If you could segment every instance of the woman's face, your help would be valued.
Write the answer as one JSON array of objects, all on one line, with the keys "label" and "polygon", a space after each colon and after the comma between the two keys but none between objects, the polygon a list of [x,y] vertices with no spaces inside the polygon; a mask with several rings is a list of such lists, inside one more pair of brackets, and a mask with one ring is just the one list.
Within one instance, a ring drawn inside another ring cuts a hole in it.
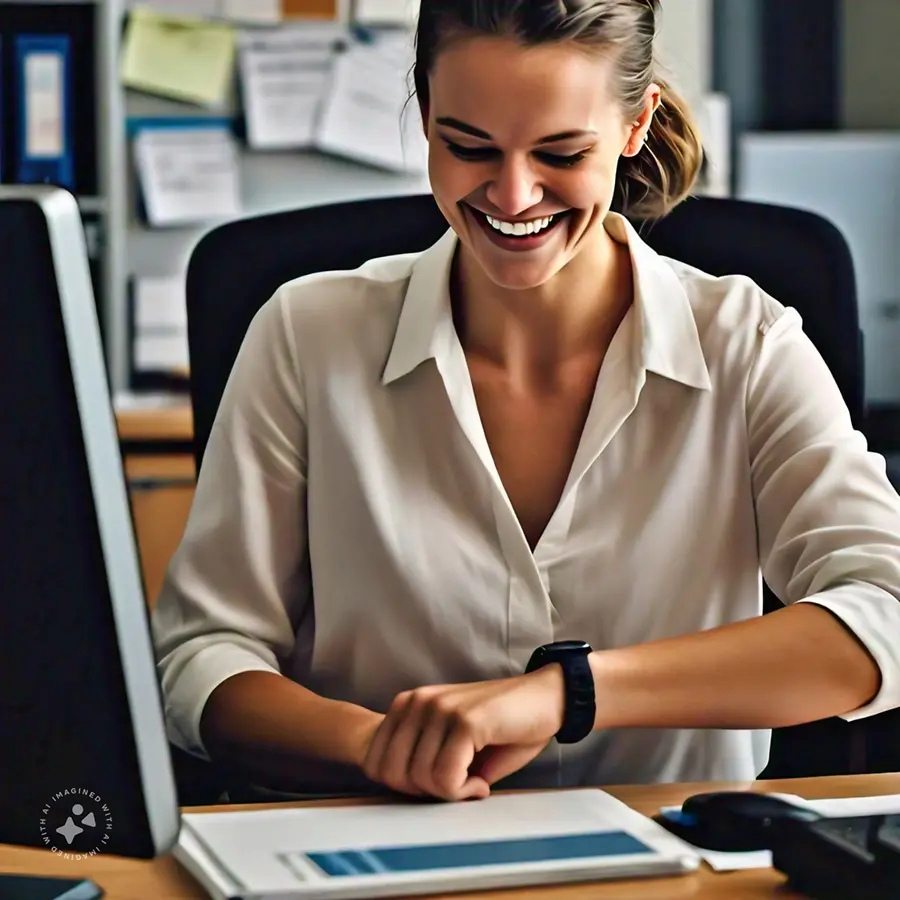
[{"label": "woman's face", "polygon": [[603,238],[603,220],[610,209],[619,157],[640,152],[654,106],[653,91],[648,91],[647,112],[637,120],[625,120],[612,90],[613,67],[608,56],[577,46],[561,44],[525,48],[510,39],[480,36],[451,42],[437,57],[429,78],[430,98],[423,113],[429,144],[429,171],[433,195],[460,240],[494,284],[511,289],[527,289],[546,283],[588,245]]}]

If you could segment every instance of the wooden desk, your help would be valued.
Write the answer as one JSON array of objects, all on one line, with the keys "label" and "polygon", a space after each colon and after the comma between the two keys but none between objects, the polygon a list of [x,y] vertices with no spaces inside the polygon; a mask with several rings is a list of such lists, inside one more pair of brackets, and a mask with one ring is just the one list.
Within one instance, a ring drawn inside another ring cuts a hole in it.
[{"label": "wooden desk", "polygon": [[152,608],[161,587],[166,568],[181,539],[193,499],[195,478],[195,468],[192,450],[193,422],[190,404],[186,400],[152,407],[138,407],[116,410],[118,432],[123,451],[123,457],[148,604]]},{"label": "wooden desk", "polygon": [[[507,900],[600,900],[607,898],[653,900],[677,900],[682,897],[697,900],[724,900],[729,897],[744,900],[790,900],[799,896],[783,888],[784,877],[772,870],[757,870],[729,873],[716,873],[704,866],[699,872],[687,876],[634,880],[458,895],[469,900],[503,897]],[[0,872],[9,873],[91,877],[106,891],[106,900],[160,900],[199,900],[207,895],[170,855],[151,862],[99,856],[87,861],[67,861],[47,851],[0,846]],[[706,784],[614,787],[608,791],[644,814],[654,814],[660,806],[679,804],[689,795],[705,790],[750,789],[794,793],[809,799],[887,794],[900,794],[900,774],[758,782],[751,784]]]}]

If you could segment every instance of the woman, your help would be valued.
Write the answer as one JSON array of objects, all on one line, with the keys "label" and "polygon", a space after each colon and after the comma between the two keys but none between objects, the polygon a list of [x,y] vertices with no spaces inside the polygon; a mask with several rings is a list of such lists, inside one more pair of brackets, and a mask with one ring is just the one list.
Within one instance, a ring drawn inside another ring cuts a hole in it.
[{"label": "woman", "polygon": [[[154,625],[172,740],[189,751],[239,766],[259,783],[309,787],[309,765],[320,764],[399,792],[454,800],[486,796],[492,787],[754,778],[767,762],[769,729],[831,716],[864,717],[900,704],[900,500],[852,424],[833,380],[792,313],[743,277],[715,278],[654,254],[613,206],[645,218],[662,216],[691,189],[703,154],[683,103],[653,72],[653,44],[658,0],[422,0],[414,81],[428,139],[432,192],[452,229],[426,253],[372,261],[355,272],[316,275],[285,285],[258,314],[246,336],[208,445],[189,524],[156,607]],[[787,608],[761,617],[760,570]]]}]

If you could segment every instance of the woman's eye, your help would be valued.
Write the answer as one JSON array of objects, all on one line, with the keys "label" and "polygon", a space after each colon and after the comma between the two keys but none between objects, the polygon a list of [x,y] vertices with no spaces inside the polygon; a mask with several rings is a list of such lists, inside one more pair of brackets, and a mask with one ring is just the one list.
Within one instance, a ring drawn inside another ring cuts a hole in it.
[{"label": "woman's eye", "polygon": [[489,159],[498,152],[492,148],[474,148],[464,147],[449,141],[444,141],[451,153],[463,160],[472,161],[477,161]]},{"label": "woman's eye", "polygon": [[578,153],[569,155],[562,155],[547,153],[538,153],[537,156],[544,162],[549,165],[557,167],[570,167],[575,165],[582,161],[586,155],[583,151]]},{"label": "woman's eye", "polygon": [[[460,159],[467,161],[483,161],[494,158],[498,155],[499,151],[494,148],[477,148],[465,147],[449,141],[444,141],[451,152]],[[584,152],[568,155],[563,155],[544,152],[536,152],[535,156],[544,164],[561,168],[574,166],[583,160],[587,156]]]}]

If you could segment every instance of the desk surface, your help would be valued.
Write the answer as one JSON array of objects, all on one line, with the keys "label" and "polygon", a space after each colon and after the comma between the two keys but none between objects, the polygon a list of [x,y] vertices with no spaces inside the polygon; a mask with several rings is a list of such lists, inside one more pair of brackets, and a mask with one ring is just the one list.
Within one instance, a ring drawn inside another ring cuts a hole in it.
[{"label": "desk surface", "polygon": [[[165,898],[169,900],[198,900],[207,896],[190,876],[169,856],[150,862],[98,856],[88,861],[65,860],[47,851],[0,846],[0,872],[9,873],[91,877],[105,890],[105,900],[139,900],[143,898]],[[783,889],[783,876],[771,869],[729,873],[715,873],[704,866],[698,873],[678,877],[502,891],[503,900],[600,900],[604,897],[677,900],[682,897],[706,900],[777,898],[787,900],[798,896]],[[607,790],[642,813],[653,814],[663,805],[680,804],[686,796],[705,790],[748,789],[788,792],[812,799],[816,798],[900,794],[900,774],[888,775],[856,776],[742,784],[701,784],[612,787]],[[484,900],[501,896],[496,893],[457,895]]]}]

